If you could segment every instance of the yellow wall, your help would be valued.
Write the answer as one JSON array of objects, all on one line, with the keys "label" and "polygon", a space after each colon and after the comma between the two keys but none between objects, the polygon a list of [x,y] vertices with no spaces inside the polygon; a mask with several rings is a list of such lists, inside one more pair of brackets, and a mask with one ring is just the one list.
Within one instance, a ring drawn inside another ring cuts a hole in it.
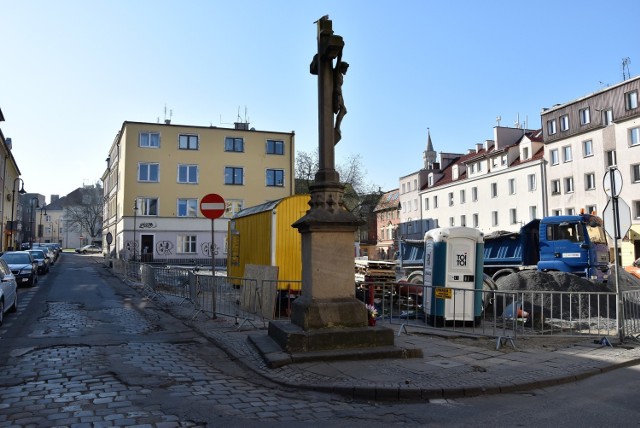
[{"label": "yellow wall", "polygon": [[[274,265],[279,267],[278,279],[294,281],[302,279],[301,238],[298,230],[290,226],[305,214],[308,208],[309,195],[295,195],[282,199],[273,209],[245,216],[233,220],[235,231],[231,230],[231,225],[229,234],[238,233],[239,239],[239,259],[237,265],[232,262],[233,251],[229,251],[228,268],[228,275],[232,277],[243,277],[245,264]],[[272,254],[272,233],[275,229],[275,254]],[[276,263],[271,263],[274,258]]]},{"label": "yellow wall", "polygon": [[[121,151],[120,163],[125,165],[124,177],[120,177],[122,193],[118,198],[121,215],[132,216],[133,201],[138,197],[157,197],[159,204],[159,217],[176,217],[177,198],[200,198],[209,193],[218,193],[226,200],[242,200],[245,207],[257,205],[269,200],[279,199],[294,193],[294,137],[292,133],[239,130],[224,128],[124,122],[121,138],[127,149]],[[160,163],[160,183],[137,182],[138,162]],[[177,184],[177,169],[179,164],[189,164],[198,165],[199,178],[197,184]],[[224,185],[224,167],[240,167],[244,169],[244,185]],[[160,132],[160,148],[142,148],[137,145],[140,132]],[[284,169],[285,179],[283,187],[265,186],[266,169]],[[199,150],[178,150],[178,138],[180,134],[197,135],[199,139]],[[225,137],[244,137],[244,152],[225,152],[224,146]],[[285,155],[266,154],[266,139],[284,140]]]}]

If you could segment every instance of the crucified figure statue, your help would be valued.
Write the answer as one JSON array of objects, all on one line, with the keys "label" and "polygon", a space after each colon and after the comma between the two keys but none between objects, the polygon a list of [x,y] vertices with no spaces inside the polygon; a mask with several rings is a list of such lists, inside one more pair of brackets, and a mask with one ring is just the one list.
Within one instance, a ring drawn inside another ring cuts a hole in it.
[{"label": "crucified figure statue", "polygon": [[344,79],[344,75],[346,75],[349,65],[347,62],[342,61],[342,55],[341,51],[338,55],[335,67],[333,71],[333,111],[336,115],[334,133],[334,145],[340,141],[341,137],[341,132],[340,127],[343,117],[348,113],[345,105],[342,91],[342,87]]}]

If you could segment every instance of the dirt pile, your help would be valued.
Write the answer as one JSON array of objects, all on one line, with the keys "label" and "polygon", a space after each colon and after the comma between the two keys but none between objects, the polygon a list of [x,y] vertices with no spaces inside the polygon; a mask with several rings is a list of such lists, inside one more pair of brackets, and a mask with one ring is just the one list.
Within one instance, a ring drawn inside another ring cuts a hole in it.
[{"label": "dirt pile", "polygon": [[[532,314],[540,314],[544,319],[553,318],[565,320],[574,319],[586,319],[596,317],[616,318],[616,297],[608,293],[616,292],[615,280],[610,280],[607,284],[596,283],[569,273],[556,272],[522,271],[499,279],[497,283],[498,291],[518,291],[516,299],[521,303],[524,310]],[[634,290],[640,290],[640,280],[629,274],[621,268],[619,272],[619,282],[621,291]],[[562,293],[546,293],[548,292],[564,292]]]}]

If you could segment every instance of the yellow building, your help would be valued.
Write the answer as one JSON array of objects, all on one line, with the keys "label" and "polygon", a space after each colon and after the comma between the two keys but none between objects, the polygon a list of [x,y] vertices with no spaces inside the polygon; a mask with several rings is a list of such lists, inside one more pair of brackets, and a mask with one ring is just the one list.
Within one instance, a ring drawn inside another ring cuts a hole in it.
[{"label": "yellow building", "polygon": [[[107,159],[107,167],[102,177],[105,195],[103,245],[115,257],[151,261],[211,263],[212,257],[224,263],[226,259],[226,245],[227,224],[230,218],[246,206],[251,206],[292,195],[294,191],[294,133],[259,131],[248,127],[248,123],[236,123],[235,128],[226,128],[178,125],[169,123],[146,123],[125,121],[111,146]],[[226,210],[222,218],[213,221],[203,216],[199,207],[202,197],[212,193],[222,196],[226,203]]]},{"label": "yellow building", "polygon": [[283,281],[298,281],[302,280],[301,236],[297,229],[292,227],[293,223],[304,216],[309,207],[310,194],[299,194],[276,200],[242,210],[234,216],[229,225],[229,232],[230,240],[227,267],[228,277],[244,278],[245,265],[250,264],[272,266],[278,266],[278,280]]}]

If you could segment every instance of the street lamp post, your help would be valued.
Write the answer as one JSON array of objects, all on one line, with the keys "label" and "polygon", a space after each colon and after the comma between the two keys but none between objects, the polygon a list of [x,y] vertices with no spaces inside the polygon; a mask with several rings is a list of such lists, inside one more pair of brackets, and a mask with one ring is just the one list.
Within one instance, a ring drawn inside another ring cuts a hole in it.
[{"label": "street lamp post", "polygon": [[10,246],[10,250],[15,250],[14,235],[15,226],[14,219],[14,214],[16,202],[15,197],[15,188],[18,181],[22,182],[21,183],[21,187],[18,193],[22,195],[26,193],[24,186],[24,181],[18,176],[14,181],[13,185],[12,194],[12,210],[11,221],[10,238],[9,242]]},{"label": "street lamp post", "polygon": [[137,212],[138,208],[137,203],[138,202],[137,197],[134,201],[133,212],[134,210],[134,217],[133,238],[133,258],[135,262],[136,260],[136,237],[137,217]]},{"label": "street lamp post", "polygon": [[[34,230],[33,226],[35,222],[35,209],[39,208],[39,199],[36,197],[32,197],[30,200],[30,243],[29,248],[33,248],[34,236]],[[33,201],[35,201],[35,204],[33,204]]]},{"label": "street lamp post", "polygon": [[47,214],[46,207],[44,206],[40,208],[40,223],[38,229],[38,238],[40,238],[39,241],[42,241],[44,233],[43,232],[43,224],[42,220],[43,212],[44,210],[45,220]]}]

